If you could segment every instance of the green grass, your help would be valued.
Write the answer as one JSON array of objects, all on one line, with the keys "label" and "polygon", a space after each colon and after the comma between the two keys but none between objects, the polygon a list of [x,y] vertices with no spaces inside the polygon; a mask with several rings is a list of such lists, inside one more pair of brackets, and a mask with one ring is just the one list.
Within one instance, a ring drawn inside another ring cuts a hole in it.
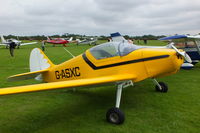
[{"label": "green grass", "polygon": [[[12,95],[0,96],[0,133],[75,133],[129,133],[198,133],[200,129],[200,86],[199,82],[200,68],[200,63],[195,68],[189,71],[183,70],[174,75],[158,79],[167,83],[169,87],[169,92],[164,94],[155,92],[153,83],[149,79],[135,84],[135,86],[124,89],[120,108],[126,113],[126,120],[124,124],[118,126],[107,123],[105,119],[106,110],[115,105],[115,86],[107,86],[95,87],[88,89],[83,87],[78,89],[75,91],[67,89],[29,93],[27,93]],[[37,81],[31,80],[16,82],[7,82],[6,79],[8,76],[29,71],[28,66],[29,54],[32,48],[36,47],[40,47],[40,45],[28,45],[15,50],[15,58],[10,57],[7,49],[0,48],[0,88],[11,86],[40,83]],[[56,64],[60,63],[71,58],[71,56],[60,46],[54,47],[47,45],[45,54]],[[69,45],[68,50],[72,52],[74,55],[78,55],[92,46],[85,45],[77,46],[73,44]],[[160,41],[149,41],[147,45],[165,45],[160,43]]]},{"label": "green grass", "polygon": [[160,41],[156,40],[148,40],[146,45],[145,43],[144,45],[144,41],[143,40],[139,40],[139,43],[136,39],[134,42],[134,44],[143,45],[157,46],[162,46],[167,45],[167,42]]}]

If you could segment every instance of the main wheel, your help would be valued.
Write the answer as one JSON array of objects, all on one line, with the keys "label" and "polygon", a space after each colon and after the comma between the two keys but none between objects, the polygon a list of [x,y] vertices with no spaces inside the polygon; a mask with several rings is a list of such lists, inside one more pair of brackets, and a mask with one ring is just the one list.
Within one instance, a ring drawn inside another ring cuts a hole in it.
[{"label": "main wheel", "polygon": [[106,118],[108,122],[115,124],[122,124],[124,122],[125,118],[124,113],[118,108],[114,108],[116,107],[112,108],[107,111]]},{"label": "main wheel", "polygon": [[161,87],[161,89],[156,85],[155,87],[156,91],[166,93],[168,91],[168,87],[166,83],[162,82],[158,82]]}]

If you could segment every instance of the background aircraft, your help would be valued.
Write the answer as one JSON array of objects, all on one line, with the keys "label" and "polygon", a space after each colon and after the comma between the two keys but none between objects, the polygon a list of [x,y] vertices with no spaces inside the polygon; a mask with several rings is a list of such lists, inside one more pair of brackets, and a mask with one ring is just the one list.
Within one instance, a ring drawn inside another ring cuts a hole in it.
[{"label": "background aircraft", "polygon": [[176,36],[172,36],[161,38],[158,40],[165,41],[174,42],[174,44],[177,48],[182,49],[189,55],[192,60],[192,63],[195,64],[199,62],[200,58],[200,35],[191,36],[185,35],[174,35]]},{"label": "background aircraft", "polygon": [[17,39],[13,39],[13,38],[5,40],[5,39],[1,34],[1,44],[0,45],[6,46],[7,49],[9,46],[9,40],[10,40],[16,44],[18,49],[19,47],[25,45],[36,44],[37,42],[23,43],[21,43],[23,42],[18,39],[17,41]]},{"label": "background aircraft", "polygon": [[124,41],[120,42],[108,42],[94,47],[88,50],[84,53],[65,62],[58,65],[54,65],[48,58],[40,49],[36,48],[32,50],[30,57],[30,72],[16,75],[8,78],[9,81],[13,81],[29,79],[35,78],[37,80],[41,80],[48,83],[37,84],[33,85],[4,88],[0,88],[0,95],[3,95],[17,93],[28,92],[46,90],[63,88],[85,86],[101,84],[112,83],[116,83],[117,87],[116,103],[114,107],[108,110],[106,116],[107,121],[116,124],[120,124],[124,122],[125,118],[124,113],[119,109],[122,89],[132,85],[137,82],[141,81],[148,78],[152,78],[156,85],[155,89],[159,92],[167,92],[168,88],[166,84],[162,82],[158,82],[155,78],[161,77],[173,74],[177,72],[183,62],[182,55],[186,59],[184,52],[182,51],[170,49],[146,48],[128,43]]},{"label": "background aircraft", "polygon": [[99,40],[95,37],[96,38],[87,38],[83,40],[77,39],[76,38],[77,45],[82,44],[96,45],[97,44],[97,40]]},{"label": "background aircraft", "polygon": [[58,45],[56,44],[61,44],[65,47],[67,46],[65,44],[72,42],[73,38],[72,36],[69,40],[67,40],[62,38],[58,38],[52,39],[47,36],[47,40],[45,42],[53,44],[53,46]]}]

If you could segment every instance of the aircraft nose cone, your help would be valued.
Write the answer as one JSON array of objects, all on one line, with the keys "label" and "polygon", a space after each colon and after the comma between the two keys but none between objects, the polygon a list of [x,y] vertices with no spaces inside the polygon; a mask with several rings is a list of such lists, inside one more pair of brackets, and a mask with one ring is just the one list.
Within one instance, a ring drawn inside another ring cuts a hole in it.
[{"label": "aircraft nose cone", "polygon": [[176,52],[173,56],[172,54],[172,59],[174,66],[176,70],[179,70],[181,66],[184,62],[184,57],[181,55],[177,53]]}]

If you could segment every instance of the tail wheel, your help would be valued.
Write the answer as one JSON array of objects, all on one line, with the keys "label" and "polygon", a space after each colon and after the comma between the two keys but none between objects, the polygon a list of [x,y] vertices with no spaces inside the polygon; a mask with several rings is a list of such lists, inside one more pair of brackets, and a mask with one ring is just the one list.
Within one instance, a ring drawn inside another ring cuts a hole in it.
[{"label": "tail wheel", "polygon": [[108,110],[106,116],[107,121],[113,124],[122,124],[124,122],[125,118],[125,116],[123,112],[118,108],[112,108]]},{"label": "tail wheel", "polygon": [[155,86],[155,90],[158,92],[161,92],[166,93],[168,91],[168,87],[166,83],[162,82],[158,82],[161,87],[161,90],[158,85]]}]

